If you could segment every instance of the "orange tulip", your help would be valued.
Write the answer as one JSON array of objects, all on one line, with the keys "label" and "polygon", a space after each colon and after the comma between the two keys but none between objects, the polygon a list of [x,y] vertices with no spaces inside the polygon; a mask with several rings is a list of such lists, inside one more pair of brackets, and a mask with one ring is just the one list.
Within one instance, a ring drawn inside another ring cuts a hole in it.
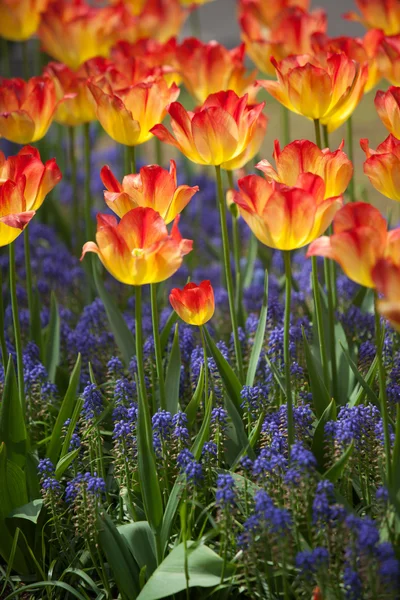
[{"label": "orange tulip", "polygon": [[214,300],[214,293],[210,281],[206,280],[197,285],[194,283],[188,283],[182,290],[177,288],[172,289],[169,298],[172,307],[182,320],[191,325],[201,326],[208,322],[212,317],[215,309]]},{"label": "orange tulip", "polygon": [[191,187],[186,185],[177,186],[176,167],[175,161],[171,160],[169,172],[157,165],[151,165],[142,167],[139,174],[134,174],[125,176],[121,185],[114,176],[108,166],[104,166],[101,171],[101,179],[107,189],[104,193],[105,200],[110,209],[120,217],[138,206],[151,208],[160,214],[166,224],[170,223],[187,205],[195,193],[199,190],[198,186]]},{"label": "orange tulip", "polygon": [[0,5],[0,37],[13,41],[23,41],[28,39],[35,34],[38,28],[42,12],[45,10],[48,0],[1,0]]},{"label": "orange tulip", "polygon": [[391,86],[386,92],[378,91],[375,98],[375,105],[378,115],[386,128],[392,134],[397,138],[400,138],[400,87]]},{"label": "orange tulip", "polygon": [[214,41],[204,43],[196,38],[188,38],[176,49],[176,55],[180,68],[180,73],[184,84],[188,91],[197,102],[203,103],[209,95],[221,91],[232,90],[239,96],[249,93],[249,104],[254,100],[259,87],[255,82],[256,76],[256,71],[246,74],[247,70],[244,64],[244,44],[231,50]]},{"label": "orange tulip", "polygon": [[400,5],[398,0],[355,0],[358,7],[361,13],[361,16],[354,12],[349,12],[344,15],[345,19],[361,22],[367,29],[379,29],[383,30],[385,34],[390,35],[400,33]]},{"label": "orange tulip", "polygon": [[22,178],[17,185],[9,179],[0,186],[0,247],[8,245],[14,241],[26,227],[35,214],[35,211],[28,211],[26,207],[26,203],[23,192],[23,187]]},{"label": "orange tulip", "polygon": [[76,69],[84,62],[91,58],[98,56],[107,57],[113,44],[122,37],[124,6],[93,7],[81,0],[74,0],[70,3],[66,0],[52,0],[43,16],[38,32],[44,51],[57,60],[64,63],[72,69]]},{"label": "orange tulip", "polygon": [[273,181],[269,182],[257,175],[246,176],[238,181],[239,191],[232,191],[232,199],[238,206],[239,212],[256,237],[267,246],[281,250],[291,250],[300,248],[310,243],[329,227],[335,214],[342,205],[342,200],[341,196],[325,199],[325,185],[323,179],[319,176],[306,173],[299,176],[295,186],[291,187],[284,186]]},{"label": "orange tulip", "polygon": [[46,195],[55,187],[62,177],[61,172],[54,158],[43,164],[37,149],[30,146],[26,146],[19,151],[17,155],[6,159],[3,153],[0,151],[0,188],[9,181],[21,190],[23,195],[27,211],[36,211],[42,204]]},{"label": "orange tulip", "polygon": [[378,292],[383,295],[383,299],[377,300],[377,307],[380,314],[390,322],[394,329],[400,332],[400,266],[395,264],[391,260],[380,259],[372,270],[372,276],[373,282]]},{"label": "orange tulip", "polygon": [[88,86],[96,103],[96,112],[99,122],[111,138],[120,143],[129,146],[135,146],[143,143],[152,137],[151,129],[165,117],[169,103],[174,101],[179,95],[179,89],[174,83],[169,88],[164,79],[160,77],[131,85],[123,89],[117,89],[111,88],[106,78],[89,82]]},{"label": "orange tulip", "polygon": [[361,66],[354,61],[349,59],[344,53],[333,54],[329,53],[322,53],[318,57],[310,55],[291,56],[278,63],[271,58],[276,70],[278,81],[260,81],[261,85],[282,104],[294,112],[313,120],[319,119],[322,124],[327,126],[329,132],[334,131],[349,118],[362,98],[368,75],[368,66],[365,64]]},{"label": "orange tulip", "polygon": [[181,78],[176,53],[177,43],[174,37],[164,43],[158,42],[157,40],[146,38],[131,44],[126,41],[120,41],[111,49],[111,57],[115,64],[115,66],[120,72],[124,72],[129,66],[133,59],[148,69],[150,74],[157,76],[161,74],[169,85],[173,83],[180,84]]},{"label": "orange tulip", "polygon": [[191,251],[193,242],[182,238],[178,228],[179,214],[176,218],[169,234],[165,223],[160,215],[151,208],[138,207],[133,209],[124,215],[119,223],[114,216],[98,214],[97,223],[96,243],[88,241],[84,246],[81,261],[87,252],[92,252],[96,253],[107,270],[119,281],[125,284],[139,286],[163,281],[169,278],[178,270],[182,263],[183,257]]},{"label": "orange tulip", "polygon": [[51,78],[45,77],[33,77],[26,82],[21,79],[0,79],[0,135],[10,141],[20,144],[25,144],[37,141],[44,137],[48,130],[54,117],[55,111],[59,104],[54,84]]},{"label": "orange tulip", "polygon": [[171,125],[175,138],[161,123],[152,128],[151,132],[162,141],[177,147],[184,155],[197,164],[210,165],[220,165],[224,168],[233,169],[242,167],[259,149],[266,126],[266,119],[262,116],[263,103],[252,106],[247,106],[247,94],[240,99],[232,90],[210,95],[204,104],[193,113],[189,112],[178,102],[173,102],[167,110],[171,118]]},{"label": "orange tulip", "polygon": [[307,140],[297,140],[291,143],[281,150],[279,143],[276,139],[273,156],[276,163],[276,171],[267,160],[261,160],[256,167],[263,172],[268,180],[274,180],[288,186],[295,186],[299,176],[303,173],[310,173],[320,176],[325,182],[325,198],[338,196],[344,193],[352,177],[353,171],[353,166],[346,154],[342,151],[343,141],[338,150],[332,152],[327,148],[322,150],[315,144]]},{"label": "orange tulip", "polygon": [[191,11],[180,4],[179,0],[146,0],[144,7],[141,13],[135,17],[132,17],[131,22],[126,22],[124,29],[119,38],[127,41],[133,43],[139,40],[147,38],[164,43],[179,34],[184,22]]},{"label": "orange tulip", "polygon": [[326,13],[322,10],[318,10],[308,13],[296,6],[285,10],[280,17],[277,26],[266,30],[259,21],[249,13],[244,13],[240,19],[241,30],[247,53],[258,68],[264,73],[274,75],[275,69],[271,62],[271,57],[280,60],[294,54],[300,54],[311,53],[313,36],[318,33],[325,33],[327,25]]},{"label": "orange tulip", "polygon": [[309,9],[310,4],[310,0],[271,0],[267,2],[264,0],[240,0],[239,5],[239,15],[249,14],[259,22],[259,24],[269,28],[277,26],[282,15],[287,8],[292,7],[299,7],[305,11]]},{"label": "orange tulip", "polygon": [[308,249],[307,256],[323,256],[334,260],[339,263],[346,275],[355,282],[366,287],[374,287],[372,276],[372,269],[381,258],[387,257],[400,262],[400,229],[388,232],[386,221],[377,209],[368,203],[356,202],[345,205],[336,215],[333,222],[333,235],[321,237],[313,242]]},{"label": "orange tulip", "polygon": [[384,142],[379,145],[375,151],[369,148],[368,139],[361,139],[360,144],[366,155],[366,160],[364,163],[364,172],[368,177],[372,185],[382,194],[394,200],[400,201],[400,141],[390,134]]}]

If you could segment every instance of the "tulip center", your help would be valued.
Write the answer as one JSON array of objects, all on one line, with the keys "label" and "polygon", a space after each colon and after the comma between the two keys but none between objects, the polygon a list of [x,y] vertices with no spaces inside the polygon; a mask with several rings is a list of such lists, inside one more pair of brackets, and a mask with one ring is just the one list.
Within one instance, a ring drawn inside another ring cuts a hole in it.
[{"label": "tulip center", "polygon": [[140,248],[134,248],[131,252],[133,257],[141,257],[143,256],[145,252],[144,249]]}]

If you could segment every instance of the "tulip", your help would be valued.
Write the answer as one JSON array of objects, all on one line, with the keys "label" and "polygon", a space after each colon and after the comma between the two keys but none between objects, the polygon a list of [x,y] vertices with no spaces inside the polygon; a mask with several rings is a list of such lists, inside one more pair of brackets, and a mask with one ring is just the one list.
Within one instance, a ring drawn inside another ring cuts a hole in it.
[{"label": "tulip", "polygon": [[374,188],[384,195],[394,200],[400,201],[400,141],[390,134],[383,143],[379,145],[375,151],[369,148],[368,139],[361,139],[360,144],[366,155],[366,159],[364,163],[364,172],[368,177]]},{"label": "tulip", "polygon": [[334,260],[339,263],[345,274],[355,282],[366,287],[374,288],[374,283],[372,277],[372,270],[381,258],[391,258],[395,260],[400,260],[400,230],[387,231],[387,222],[376,208],[367,203],[356,202],[344,206],[336,215],[333,222],[333,235],[321,237],[313,242],[308,249],[307,256],[323,256]]},{"label": "tulip", "polygon": [[215,309],[214,300],[214,293],[210,281],[206,280],[197,285],[191,282],[184,286],[183,290],[176,288],[172,289],[169,298],[172,307],[183,321],[190,325],[202,326],[212,318]]},{"label": "tulip", "polygon": [[239,15],[250,15],[258,21],[260,25],[270,28],[275,28],[279,22],[282,15],[289,7],[299,7],[305,11],[309,9],[310,0],[271,0],[267,2],[264,0],[240,0],[239,5]]},{"label": "tulip", "polygon": [[188,91],[197,102],[204,103],[209,95],[226,90],[233,90],[239,97],[247,93],[249,94],[249,103],[253,102],[259,87],[255,82],[256,76],[256,70],[248,74],[244,62],[244,44],[229,51],[222,45],[214,41],[204,43],[196,38],[189,38],[177,47],[176,54],[177,60],[180,67],[180,73],[184,84]]},{"label": "tulip", "polygon": [[[176,147],[188,158],[195,163],[205,165],[213,165],[231,169],[241,168],[249,159],[256,154],[262,141],[259,130],[265,131],[266,122],[261,115],[264,103],[251,106],[247,106],[247,94],[240,99],[232,90],[210,95],[202,106],[193,113],[187,112],[179,102],[173,102],[167,110],[171,118],[171,125],[175,138],[161,123],[152,128],[151,132],[162,141]],[[251,156],[246,150],[251,145]],[[258,143],[252,144],[256,137]]]},{"label": "tulip", "polygon": [[46,11],[42,16],[42,20],[38,32],[44,51],[57,60],[76,70],[83,63],[89,59],[99,56],[107,57],[113,44],[121,38],[123,30],[123,6],[93,7],[81,0],[74,0],[70,3],[66,0],[53,0],[48,6]]},{"label": "tulip", "polygon": [[376,264],[372,271],[372,280],[378,292],[383,295],[383,299],[377,300],[377,309],[382,316],[387,319],[396,330],[400,332],[400,265],[385,259],[381,259]]},{"label": "tulip", "polygon": [[362,98],[368,75],[368,67],[365,63],[362,67],[342,53],[335,54],[325,53],[318,56],[307,55],[291,56],[278,63],[271,58],[276,70],[278,81],[261,81],[260,84],[274,97],[287,108],[292,111],[313,120],[319,120],[322,125],[326,125],[329,132],[334,131],[349,118]]},{"label": "tulip", "polygon": [[42,77],[33,77],[26,82],[19,78],[7,79],[0,79],[0,136],[10,141],[20,144],[26,144],[37,141],[44,137],[50,126],[59,103],[53,81],[47,76]]},{"label": "tulip", "polygon": [[396,34],[400,32],[400,6],[398,0],[355,0],[358,7],[361,13],[361,16],[354,12],[350,12],[343,15],[346,19],[360,22],[368,29],[382,29],[386,35]]},{"label": "tulip", "polygon": [[179,89],[174,83],[169,87],[163,78],[157,78],[132,85],[124,89],[110,90],[106,80],[97,80],[87,83],[95,101],[97,118],[102,126],[111,138],[120,143],[129,146],[134,146],[144,143],[152,137],[151,129],[165,117],[168,104],[176,99],[179,95]]},{"label": "tulip", "polygon": [[321,177],[307,173],[299,176],[294,187],[284,186],[273,181],[269,182],[257,175],[247,176],[238,180],[239,192],[233,192],[233,200],[238,206],[239,212],[256,237],[267,246],[281,250],[291,250],[300,248],[310,243],[329,227],[334,216],[342,204],[341,196],[325,199],[325,183]]},{"label": "tulip", "polygon": [[326,33],[327,24],[326,13],[322,10],[318,10],[308,13],[296,6],[285,10],[279,19],[277,26],[266,30],[259,21],[249,13],[244,13],[240,20],[241,30],[247,53],[258,68],[264,73],[271,75],[275,75],[275,69],[271,62],[271,57],[281,60],[291,55],[311,53],[313,36]]},{"label": "tulip", "polygon": [[130,285],[139,286],[164,281],[173,275],[180,267],[184,256],[192,250],[192,240],[182,239],[178,227],[179,215],[176,217],[170,235],[162,217],[153,209],[146,207],[139,207],[133,209],[124,215],[119,223],[113,215],[97,214],[97,225],[96,242],[87,242],[83,248],[82,259],[87,252],[93,252],[97,254],[105,267],[118,281]]},{"label": "tulip", "polygon": [[148,38],[163,43],[167,42],[169,39],[178,35],[190,11],[187,7],[181,5],[180,0],[147,0],[141,13],[134,17],[130,24],[127,22],[125,27],[119,38],[132,43]]},{"label": "tulip", "polygon": [[386,128],[387,128],[389,132],[397,138],[400,138],[400,88],[392,86],[386,92],[378,91],[375,98],[375,105],[378,115]]},{"label": "tulip", "polygon": [[23,41],[28,39],[35,34],[38,28],[42,12],[45,10],[48,0],[2,0],[0,3],[0,37],[13,41]]},{"label": "tulip", "polygon": [[0,247],[11,244],[23,231],[35,214],[35,210],[27,210],[27,205],[24,197],[23,188],[23,180],[21,179],[17,184],[9,179],[0,186]]},{"label": "tulip", "polygon": [[177,186],[176,165],[175,161],[170,160],[170,170],[166,170],[157,165],[151,165],[142,167],[139,174],[126,175],[121,185],[117,180],[107,165],[101,169],[101,179],[107,189],[104,193],[105,200],[110,209],[120,217],[138,206],[151,208],[160,214],[166,224],[170,223],[187,205],[195,193],[199,190],[198,186],[191,187],[186,185]]},{"label": "tulip", "polygon": [[[130,43],[126,41],[120,41],[111,49],[111,57],[118,71],[125,73],[127,68],[130,69],[130,63],[133,59],[148,69],[149,73],[155,76],[162,75],[169,86],[174,82],[177,86],[181,80],[176,53],[177,43],[175,37],[162,44],[156,40],[147,38],[141,39],[134,43]],[[130,84],[134,83],[131,80]]]},{"label": "tulip", "polygon": [[269,181],[273,180],[288,186],[295,186],[300,175],[304,173],[310,173],[320,176],[325,182],[325,198],[339,196],[345,192],[353,173],[353,167],[351,162],[342,150],[343,142],[336,151],[332,152],[327,148],[322,150],[315,144],[307,140],[296,140],[285,147],[281,151],[279,143],[276,139],[273,156],[276,164],[276,169],[265,159],[260,161],[256,167],[263,172]]}]

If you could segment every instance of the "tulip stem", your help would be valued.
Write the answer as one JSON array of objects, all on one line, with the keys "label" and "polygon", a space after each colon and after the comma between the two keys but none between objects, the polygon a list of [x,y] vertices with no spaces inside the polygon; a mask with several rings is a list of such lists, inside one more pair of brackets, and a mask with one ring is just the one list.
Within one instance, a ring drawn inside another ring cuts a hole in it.
[{"label": "tulip stem", "polygon": [[[243,292],[242,277],[240,265],[240,246],[239,223],[239,216],[237,206],[234,204],[229,208],[232,216],[232,230],[233,252],[235,267],[235,308],[239,323],[243,327],[245,323],[245,319],[243,305]],[[227,170],[228,181],[230,189],[234,189],[234,185],[233,174],[231,170]]]},{"label": "tulip stem", "polygon": [[164,375],[163,370],[162,353],[159,329],[159,321],[157,299],[157,284],[150,284],[151,296],[151,307],[152,317],[153,333],[155,353],[157,374],[159,383],[160,401],[160,407],[163,411],[167,409],[166,402],[166,397]]},{"label": "tulip stem", "polygon": [[195,9],[191,11],[190,16],[190,25],[192,36],[200,39],[201,37],[201,26],[200,17],[198,9],[198,7],[195,7]]},{"label": "tulip stem", "polygon": [[136,157],[136,151],[135,146],[125,146],[125,175],[129,173],[130,174],[134,174],[137,172]]},{"label": "tulip stem", "polygon": [[20,403],[24,413],[26,408],[25,403],[24,383],[21,336],[16,285],[16,272],[15,249],[15,244],[13,241],[9,246],[9,257],[10,279],[10,289],[12,310],[14,331],[15,345],[17,360],[18,390]]},{"label": "tulip stem", "polygon": [[80,225],[81,227],[80,218],[80,214],[78,198],[77,181],[77,163],[75,149],[75,129],[71,125],[68,129],[69,139],[69,148],[70,162],[71,174],[72,196],[72,206],[73,204],[72,213],[73,223],[75,224],[76,238],[75,242],[77,247],[79,248],[80,242]]},{"label": "tulip stem", "polygon": [[2,66],[5,78],[9,78],[11,74],[10,62],[9,49],[8,41],[4,38],[1,38],[1,48],[2,62]]},{"label": "tulip stem", "polygon": [[383,426],[385,451],[385,455],[387,476],[387,482],[390,487],[392,480],[391,457],[391,447],[389,427],[389,419],[387,405],[386,382],[386,376],[384,364],[382,359],[383,351],[383,343],[384,337],[381,322],[380,315],[377,308],[378,296],[377,292],[375,292],[375,324],[376,346],[378,365],[379,382],[380,394],[381,414]]},{"label": "tulip stem", "polygon": [[155,144],[156,164],[162,167],[163,165],[163,147],[161,141],[156,137],[154,137],[155,143]]},{"label": "tulip stem", "polygon": [[226,204],[222,186],[221,167],[216,164],[217,193],[219,208],[221,225],[223,252],[225,275],[229,302],[230,314],[233,332],[234,343],[238,372],[240,381],[244,382],[244,375],[241,348],[239,339],[237,317],[235,308],[233,282],[230,261],[230,252],[226,213]]},{"label": "tulip stem", "polygon": [[34,339],[33,328],[33,291],[32,274],[31,263],[30,250],[29,229],[27,226],[24,230],[24,241],[25,261],[26,283],[26,287],[28,303],[29,314],[30,334],[32,339]]},{"label": "tulip stem", "polygon": [[[135,286],[135,329],[136,351],[137,368],[139,387],[139,392],[146,407],[147,407],[147,395],[145,381],[143,351],[142,315],[142,290],[141,286]],[[150,416],[147,409],[146,412],[146,420],[149,421]]]},{"label": "tulip stem", "polygon": [[328,320],[330,344],[330,357],[332,381],[332,394],[335,400],[338,401],[338,392],[337,369],[336,343],[335,334],[335,315],[334,296],[333,291],[334,287],[332,279],[332,261],[328,259],[324,258],[324,266],[326,286],[327,290],[328,312]]},{"label": "tulip stem", "polygon": [[293,404],[293,400],[291,386],[291,364],[289,348],[290,336],[289,338],[290,328],[291,296],[292,283],[291,262],[291,258],[290,251],[283,251],[284,262],[285,266],[285,304],[284,327],[284,360],[286,385],[287,407],[288,445],[289,453],[291,446],[294,442]]},{"label": "tulip stem", "polygon": [[83,125],[84,137],[84,156],[85,176],[84,199],[84,208],[86,241],[92,240],[91,206],[91,191],[90,187],[91,177],[91,156],[90,133],[90,123],[86,123]]},{"label": "tulip stem", "polygon": [[314,313],[316,321],[320,352],[321,361],[325,385],[329,390],[329,374],[325,339],[325,335],[323,323],[321,301],[318,276],[317,260],[315,256],[311,257],[312,265],[312,283],[314,299]]},{"label": "tulip stem", "polygon": [[[354,164],[354,153],[353,136],[352,117],[350,116],[347,121],[346,125],[347,129],[347,136],[348,156],[349,160]],[[354,171],[348,187],[351,202],[355,202],[355,190]]]},{"label": "tulip stem", "polygon": [[4,371],[6,371],[7,362],[8,358],[6,342],[5,337],[4,310],[3,295],[3,283],[2,270],[0,266],[0,343],[2,355],[2,360]]},{"label": "tulip stem", "polygon": [[314,121],[315,137],[317,146],[321,149],[322,148],[322,144],[320,128],[320,124],[319,119],[314,119]]},{"label": "tulip stem", "polygon": [[204,406],[206,410],[208,399],[208,390],[209,386],[208,379],[208,364],[206,344],[204,330],[204,325],[200,327],[200,331],[202,347],[203,351],[204,373],[204,382],[205,398],[205,402]]},{"label": "tulip stem", "polygon": [[290,113],[288,109],[284,106],[282,104],[281,109],[282,134],[284,146],[288,145],[290,142]]},{"label": "tulip stem", "polygon": [[29,40],[28,40],[21,42],[22,49],[23,65],[23,76],[25,80],[29,80],[30,70],[29,65],[28,50],[28,46]]}]

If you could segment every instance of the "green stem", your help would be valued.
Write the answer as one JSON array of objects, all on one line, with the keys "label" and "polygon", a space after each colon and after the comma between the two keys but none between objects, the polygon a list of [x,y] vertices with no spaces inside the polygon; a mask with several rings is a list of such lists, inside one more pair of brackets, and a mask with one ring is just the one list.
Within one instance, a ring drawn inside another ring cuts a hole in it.
[{"label": "green stem", "polygon": [[136,161],[136,150],[135,146],[125,146],[125,175],[129,173],[130,174],[135,174],[137,170]]},{"label": "green stem", "polygon": [[[231,206],[232,224],[232,230],[233,252],[235,267],[235,308],[240,326],[244,327],[245,323],[245,318],[243,304],[243,290],[242,277],[240,265],[240,246],[241,248],[239,230],[239,216],[237,207],[235,204]],[[227,173],[229,185],[230,189],[234,189],[233,172],[228,170]]]},{"label": "green stem", "polygon": [[381,408],[381,415],[383,424],[384,438],[387,479],[388,485],[390,486],[392,482],[391,455],[391,446],[389,428],[389,420],[387,404],[386,385],[386,376],[385,369],[382,358],[383,352],[383,333],[381,325],[380,317],[377,306],[378,296],[375,291],[375,327],[377,355],[378,364],[379,384],[380,391],[379,395]]},{"label": "green stem", "polygon": [[4,311],[3,294],[3,283],[2,270],[0,267],[0,344],[2,356],[2,361],[4,372],[6,371],[8,358],[6,343],[5,336]]},{"label": "green stem", "polygon": [[152,317],[153,333],[155,353],[157,374],[159,386],[160,398],[160,405],[161,409],[166,410],[166,397],[164,376],[162,358],[162,351],[159,330],[159,321],[157,299],[157,284],[150,284],[151,294],[151,307]]},{"label": "green stem", "polygon": [[143,356],[143,344],[142,321],[142,290],[141,286],[135,286],[135,328],[136,350],[137,367],[139,386],[139,391],[142,397],[143,403],[147,408],[145,417],[148,423],[149,427],[147,431],[151,430],[150,415],[148,409],[146,386],[145,385],[144,361]]},{"label": "green stem", "polygon": [[156,137],[154,137],[155,143],[155,144],[156,165],[163,166],[163,147],[161,141]]},{"label": "green stem", "polygon": [[34,306],[33,295],[33,289],[32,274],[30,252],[29,229],[27,226],[24,231],[24,241],[25,261],[26,281],[26,285],[28,304],[29,313],[30,333],[31,338],[33,338],[33,332],[32,328],[33,322],[33,310]]},{"label": "green stem", "polygon": [[326,350],[325,335],[323,324],[321,300],[319,286],[317,263],[317,258],[315,256],[311,257],[312,265],[312,283],[314,299],[314,311],[316,320],[319,343],[321,361],[325,385],[329,390],[329,374]]},{"label": "green stem", "polygon": [[338,391],[337,368],[336,343],[335,334],[335,310],[333,290],[332,271],[331,266],[333,262],[328,259],[324,259],[325,276],[327,289],[328,311],[328,320],[330,344],[331,373],[332,377],[332,394],[335,400],[338,401]]},{"label": "green stem", "polygon": [[230,262],[230,253],[226,214],[226,205],[223,191],[221,173],[221,167],[215,165],[217,184],[217,192],[219,207],[221,225],[223,252],[224,265],[227,288],[231,320],[233,332],[234,343],[238,372],[240,381],[244,382],[244,375],[241,348],[239,339],[237,317],[235,309],[233,283]]},{"label": "green stem", "polygon": [[195,6],[195,9],[191,11],[190,16],[190,25],[192,36],[200,39],[201,37],[201,25],[199,11],[197,6]]},{"label": "green stem", "polygon": [[69,142],[69,150],[71,174],[72,196],[72,220],[76,234],[76,246],[79,250],[80,242],[80,210],[78,197],[77,178],[77,162],[75,148],[75,130],[72,126],[68,128]]},{"label": "green stem", "polygon": [[397,473],[398,472],[400,456],[400,404],[397,402],[396,408],[396,412],[395,435],[395,440],[393,450],[393,458],[392,473]]},{"label": "green stem", "polygon": [[284,146],[288,145],[290,142],[290,113],[288,109],[284,106],[282,104],[281,109],[282,134]]},{"label": "green stem", "polygon": [[28,81],[30,74],[29,62],[28,53],[28,46],[29,40],[28,40],[21,42],[22,49],[23,65],[23,71],[24,79]]},{"label": "green stem", "polygon": [[205,410],[207,405],[208,399],[208,390],[209,386],[208,379],[208,364],[206,344],[204,332],[204,326],[200,326],[200,331],[202,347],[203,351],[204,371],[204,383],[205,399],[204,410]]},{"label": "green stem", "polygon": [[15,346],[17,359],[18,389],[20,402],[24,413],[26,409],[24,387],[23,365],[22,354],[22,347],[20,326],[16,286],[16,273],[15,250],[15,244],[13,241],[9,246],[9,257],[10,279],[10,289],[12,310],[15,342]]},{"label": "green stem", "polygon": [[321,135],[320,128],[320,124],[319,119],[315,119],[314,121],[315,137],[317,146],[320,148],[322,147]]},{"label": "green stem", "polygon": [[[347,129],[347,142],[348,156],[351,162],[354,164],[354,153],[353,136],[352,117],[350,116],[347,121],[346,125]],[[351,202],[355,202],[355,188],[354,173],[353,176],[349,183],[348,190],[349,188],[349,193]]]},{"label": "green stem", "polygon": [[91,175],[91,155],[90,132],[90,123],[86,123],[83,125],[84,137],[84,158],[85,174],[84,197],[84,209],[85,225],[86,241],[92,240],[93,232],[91,218],[91,191],[90,187]]},{"label": "green stem", "polygon": [[5,78],[9,78],[11,75],[10,61],[9,50],[9,43],[5,38],[1,38],[1,46],[2,66]]},{"label": "green stem", "polygon": [[291,294],[292,284],[291,261],[290,251],[284,251],[283,253],[285,268],[285,305],[284,328],[284,355],[285,373],[286,385],[287,407],[288,435],[288,444],[289,454],[291,446],[294,442],[293,404],[293,401],[291,385],[291,364],[289,348],[290,315],[291,309]]},{"label": "green stem", "polygon": [[329,148],[329,136],[327,124],[322,126],[323,134],[324,146],[327,148]]}]

